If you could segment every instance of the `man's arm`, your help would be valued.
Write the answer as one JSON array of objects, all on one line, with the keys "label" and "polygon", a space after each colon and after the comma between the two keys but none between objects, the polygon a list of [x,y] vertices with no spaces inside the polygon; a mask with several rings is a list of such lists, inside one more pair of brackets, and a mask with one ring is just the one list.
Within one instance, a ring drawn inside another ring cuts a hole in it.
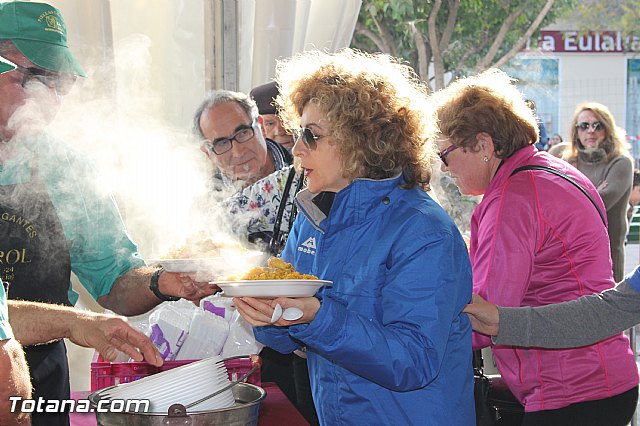
[{"label": "man's arm", "polygon": [[157,350],[146,336],[129,325],[125,318],[113,315],[106,315],[62,306],[32,302],[18,301],[9,301],[9,319],[15,338],[25,346],[49,342],[63,338],[68,338],[74,343],[84,347],[93,347],[108,361],[114,360],[117,355],[116,350],[122,351],[137,361],[145,360],[150,363],[158,366],[162,364],[162,359]]},{"label": "man's arm", "polygon": [[493,336],[493,343],[526,347],[565,348],[577,347],[592,344],[629,328],[640,322],[640,294],[624,280],[617,287],[598,294],[585,296],[572,301],[543,306],[510,308],[494,306],[475,295],[473,302],[464,309],[469,314],[474,330]]},{"label": "man's arm", "polygon": [[640,294],[623,281],[616,288],[563,303],[531,308],[500,308],[500,330],[493,343],[500,344],[550,348],[568,348],[589,345],[621,332],[640,323]]},{"label": "man's arm", "polygon": [[16,396],[26,399],[31,399],[31,386],[28,368],[26,363],[21,345],[14,339],[0,340],[0,425],[31,425],[30,416],[26,413],[21,413],[18,406],[15,413],[11,413],[11,406],[13,402],[9,400],[9,397]]},{"label": "man's arm", "polygon": [[[118,278],[108,294],[97,299],[100,305],[121,315],[132,316],[147,312],[162,302],[150,289],[150,279],[156,268],[142,267],[127,271]],[[219,291],[219,287],[203,282],[196,282],[186,274],[172,273],[164,271],[160,275],[158,281],[158,288],[161,293],[168,296],[177,296],[197,303],[203,298]]]}]

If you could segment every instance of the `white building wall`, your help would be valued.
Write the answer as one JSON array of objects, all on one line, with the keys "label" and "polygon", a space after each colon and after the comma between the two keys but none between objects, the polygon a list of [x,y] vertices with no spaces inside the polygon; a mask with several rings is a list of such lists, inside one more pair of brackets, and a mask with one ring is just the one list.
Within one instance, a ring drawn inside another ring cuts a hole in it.
[{"label": "white building wall", "polygon": [[595,101],[606,105],[611,111],[619,126],[624,127],[626,118],[626,91],[627,61],[628,55],[609,53],[601,54],[557,54],[556,57],[560,60],[559,67],[559,115],[560,129],[564,137],[569,135],[568,128],[571,122],[576,106],[585,101]]}]

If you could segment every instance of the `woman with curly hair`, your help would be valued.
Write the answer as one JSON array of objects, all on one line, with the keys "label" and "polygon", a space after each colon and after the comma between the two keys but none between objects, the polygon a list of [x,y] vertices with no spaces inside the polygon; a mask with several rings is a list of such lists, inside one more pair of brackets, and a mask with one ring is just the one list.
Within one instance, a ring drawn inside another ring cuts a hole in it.
[{"label": "woman with curly hair", "polygon": [[[257,339],[284,354],[306,346],[313,397],[321,424],[375,424],[468,425],[474,423],[470,325],[462,310],[471,295],[471,270],[465,243],[450,217],[423,190],[430,180],[430,160],[434,153],[432,139],[435,121],[429,111],[424,88],[410,68],[385,55],[371,55],[347,49],[335,54],[308,51],[278,65],[277,80],[282,89],[278,102],[286,126],[297,131],[293,153],[307,177],[307,187],[296,196],[300,212],[281,256],[299,271],[333,281],[333,285],[321,289],[314,297],[263,299],[245,297],[235,299],[238,310],[253,326]],[[275,304],[302,309],[303,317],[294,321],[279,320],[270,324]]]},{"label": "woman with curly hair", "polygon": [[[451,175],[464,195],[484,195],[472,215],[470,248],[474,291],[492,303],[506,307],[539,306],[572,300],[613,287],[614,283],[610,263],[604,204],[589,179],[569,164],[533,147],[538,137],[538,127],[534,116],[510,78],[500,70],[493,69],[473,77],[458,80],[436,95],[437,113],[442,136],[437,142],[441,159],[441,169]],[[485,334],[473,333],[474,349],[490,346],[498,368],[506,384],[525,409],[522,425],[627,425],[634,413],[638,396],[638,372],[627,338],[621,333],[597,343],[576,348],[552,350],[535,347],[525,348],[495,344]]]},{"label": "woman with curly hair", "polygon": [[611,256],[615,281],[620,282],[624,276],[624,243],[628,229],[627,214],[629,199],[633,183],[633,163],[626,146],[624,130],[617,127],[613,116],[606,106],[595,102],[584,102],[576,108],[571,126],[571,147],[565,150],[562,158],[584,173],[595,186],[606,207]]}]

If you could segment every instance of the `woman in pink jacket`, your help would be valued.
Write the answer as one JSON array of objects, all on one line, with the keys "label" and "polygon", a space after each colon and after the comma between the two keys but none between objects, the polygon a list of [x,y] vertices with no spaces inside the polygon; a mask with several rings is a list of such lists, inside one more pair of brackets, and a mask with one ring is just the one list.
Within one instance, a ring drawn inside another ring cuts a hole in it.
[{"label": "woman in pink jacket", "polygon": [[[576,299],[583,295],[600,292],[614,285],[606,224],[605,207],[594,185],[574,167],[543,152],[537,151],[533,145],[539,137],[536,122],[509,76],[498,70],[490,70],[477,76],[459,80],[435,96],[440,124],[441,137],[437,143],[443,171],[448,172],[464,195],[485,195],[472,215],[470,251],[473,273],[474,292],[499,306],[538,306]],[[622,333],[592,345],[560,350],[493,345],[492,352],[503,378],[515,396],[525,407],[524,425],[626,425],[633,415],[638,397],[638,373],[628,340]],[[474,332],[474,349],[492,345],[489,337]],[[551,169],[519,169],[530,165],[547,167]]]}]

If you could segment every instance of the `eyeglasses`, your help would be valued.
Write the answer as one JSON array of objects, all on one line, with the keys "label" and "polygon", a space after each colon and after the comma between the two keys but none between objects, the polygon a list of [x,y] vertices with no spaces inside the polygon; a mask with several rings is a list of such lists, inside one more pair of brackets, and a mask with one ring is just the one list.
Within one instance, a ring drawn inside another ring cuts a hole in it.
[{"label": "eyeglasses", "polygon": [[21,84],[25,88],[29,82],[34,79],[51,89],[55,90],[58,95],[63,96],[68,94],[72,88],[77,78],[76,76],[64,73],[58,73],[34,67],[23,67],[17,64],[16,71],[20,72],[23,76]]},{"label": "eyeglasses", "polygon": [[231,136],[227,138],[219,138],[212,141],[208,140],[204,140],[203,143],[206,147],[217,155],[221,155],[231,150],[234,139],[237,143],[241,144],[246,142],[253,138],[255,133],[253,126],[255,122],[250,125],[246,125]]},{"label": "eyeglasses", "polygon": [[441,160],[444,164],[444,165],[448,167],[448,163],[446,158],[450,153],[459,148],[459,146],[451,144],[448,148],[447,148],[442,151],[438,151],[438,155]]},{"label": "eyeglasses", "polygon": [[576,124],[576,128],[582,131],[586,131],[590,128],[594,130],[592,131],[597,131],[604,130],[604,127],[602,123],[598,121],[596,121],[592,123],[586,122],[581,122]]},{"label": "eyeglasses", "polygon": [[321,136],[317,136],[313,133],[311,129],[307,128],[302,128],[298,129],[294,129],[293,133],[295,141],[302,140],[305,146],[310,150],[315,150],[317,147],[317,141],[322,138],[327,136],[325,135]]}]

